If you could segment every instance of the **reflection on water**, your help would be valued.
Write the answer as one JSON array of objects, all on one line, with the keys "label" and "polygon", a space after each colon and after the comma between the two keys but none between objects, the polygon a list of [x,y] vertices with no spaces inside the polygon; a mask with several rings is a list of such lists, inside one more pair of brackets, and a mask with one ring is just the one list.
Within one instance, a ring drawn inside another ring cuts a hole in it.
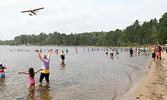
[{"label": "reflection on water", "polygon": [[5,82],[5,78],[0,78],[0,92],[3,92],[4,91],[6,87]]},{"label": "reflection on water", "polygon": [[41,84],[37,90],[38,94],[37,99],[39,95],[40,100],[50,100],[51,98],[49,95],[49,90],[50,86],[48,85],[44,85],[43,87]]},{"label": "reflection on water", "polygon": [[34,99],[35,93],[35,89],[30,91],[29,92],[27,99],[30,99],[28,98],[33,99]]},{"label": "reflection on water", "polygon": [[[77,54],[75,50],[76,47],[55,47],[46,46],[42,47],[38,46],[27,46],[29,47],[23,46],[0,46],[0,62],[4,62],[2,63],[9,69],[5,70],[6,74],[6,79],[0,79],[0,92],[4,92],[3,95],[0,93],[0,98],[3,98],[5,100],[110,100],[114,99],[118,96],[126,92],[126,91],[130,86],[131,83],[141,75],[145,73],[147,67],[150,61],[150,56],[147,54],[140,53],[140,55],[135,54],[131,58],[129,52],[125,52],[124,49],[119,50],[119,58],[114,55],[112,59],[109,55],[105,55],[104,48],[96,47],[99,49],[93,49],[90,47],[77,47]],[[60,52],[60,50],[64,50],[67,48],[69,52],[65,54],[66,56],[65,63],[61,64],[60,54],[58,53],[52,52],[51,56],[50,69],[50,85],[46,85],[45,79],[43,82],[43,86],[39,86],[38,84],[40,73],[35,74],[35,91],[28,91],[28,78],[25,74],[21,77],[18,77],[18,72],[23,71],[27,72],[30,67],[33,67],[35,71],[41,67],[41,62],[38,56],[34,51],[36,49],[42,50],[41,55],[48,54],[47,49],[52,48],[54,52],[57,48]],[[111,49],[108,49],[109,54],[111,51]]]},{"label": "reflection on water", "polygon": [[63,63],[62,62],[60,66],[62,67],[60,67],[62,70],[65,69],[66,64],[64,62]]},{"label": "reflection on water", "polygon": [[49,90],[50,86],[48,85],[43,85],[45,86],[42,85],[38,85],[40,86],[35,89],[28,92],[28,96],[27,96],[26,100],[51,100],[52,99],[49,95]]}]

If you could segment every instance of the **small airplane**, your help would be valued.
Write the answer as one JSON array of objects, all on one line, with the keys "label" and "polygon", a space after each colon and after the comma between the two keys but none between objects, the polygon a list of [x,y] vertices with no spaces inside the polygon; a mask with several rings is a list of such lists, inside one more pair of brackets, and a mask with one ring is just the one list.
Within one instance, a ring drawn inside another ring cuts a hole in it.
[{"label": "small airplane", "polygon": [[32,16],[34,15],[32,14],[37,15],[36,12],[39,10],[44,9],[44,7],[41,8],[34,9],[30,10],[22,11],[20,12],[23,13],[30,12],[29,15]]}]

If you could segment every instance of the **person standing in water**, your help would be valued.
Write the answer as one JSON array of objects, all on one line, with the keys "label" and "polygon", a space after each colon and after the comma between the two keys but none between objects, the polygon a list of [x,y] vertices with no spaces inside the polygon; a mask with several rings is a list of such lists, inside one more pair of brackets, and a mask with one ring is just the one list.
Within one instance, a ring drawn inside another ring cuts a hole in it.
[{"label": "person standing in water", "polygon": [[133,54],[133,50],[131,46],[130,48],[130,55],[132,58]]},{"label": "person standing in water", "polygon": [[105,49],[106,55],[108,55],[108,49]]},{"label": "person standing in water", "polygon": [[7,69],[4,64],[4,67],[0,61],[0,78],[5,78],[5,74],[4,69]]},{"label": "person standing in water", "polygon": [[116,51],[116,56],[119,57],[119,53],[117,48]]},{"label": "person standing in water", "polygon": [[17,74],[25,74],[29,75],[29,84],[28,89],[31,90],[32,88],[35,89],[35,82],[34,77],[36,73],[42,70],[43,69],[40,69],[34,72],[34,70],[31,66],[31,68],[29,68],[29,72],[20,72]]},{"label": "person standing in water", "polygon": [[57,50],[56,48],[55,53],[58,54],[58,49]]},{"label": "person standing in water", "polygon": [[42,58],[39,52],[39,50],[35,50],[38,54],[39,57],[42,62],[42,70],[40,75],[39,84],[42,84],[42,81],[44,77],[45,77],[45,78],[47,82],[48,85],[49,83],[49,79],[50,69],[49,71],[50,58],[52,49],[51,48],[48,52],[48,58],[45,54]]},{"label": "person standing in water", "polygon": [[140,50],[138,46],[137,48],[137,55],[141,54],[140,53]]},{"label": "person standing in water", "polygon": [[63,63],[64,65],[65,56],[64,51],[63,49],[61,54],[60,55],[62,65]]},{"label": "person standing in water", "polygon": [[78,53],[77,46],[75,49],[76,53]]},{"label": "person standing in water", "polygon": [[146,50],[144,46],[143,48],[143,54],[144,52],[144,55]]},{"label": "person standing in water", "polygon": [[112,59],[114,55],[113,50],[112,50],[110,54],[110,56]]},{"label": "person standing in water", "polygon": [[68,53],[68,49],[66,47],[66,53]]}]

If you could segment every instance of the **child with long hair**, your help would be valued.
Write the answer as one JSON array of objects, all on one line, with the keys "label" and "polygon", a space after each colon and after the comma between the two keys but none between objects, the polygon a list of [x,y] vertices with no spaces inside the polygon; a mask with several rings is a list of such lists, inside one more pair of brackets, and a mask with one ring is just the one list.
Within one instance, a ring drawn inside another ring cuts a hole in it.
[{"label": "child with long hair", "polygon": [[29,68],[29,72],[20,72],[17,74],[25,74],[29,75],[29,84],[28,89],[31,90],[33,86],[34,89],[35,87],[35,82],[34,77],[36,73],[42,70],[43,69],[40,69],[34,72],[34,70],[31,66],[31,68]]}]

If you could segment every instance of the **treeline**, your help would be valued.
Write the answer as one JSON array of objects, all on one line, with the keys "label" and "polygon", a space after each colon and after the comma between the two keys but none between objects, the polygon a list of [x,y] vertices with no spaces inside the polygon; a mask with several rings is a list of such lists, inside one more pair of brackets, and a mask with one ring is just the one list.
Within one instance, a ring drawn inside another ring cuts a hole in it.
[{"label": "treeline", "polygon": [[147,22],[146,21],[141,24],[140,24],[138,20],[137,20],[131,25],[127,27],[123,30],[116,29],[115,31],[105,32],[94,32],[75,34],[71,33],[70,35],[67,35],[63,33],[56,32],[47,34],[45,33],[41,33],[38,35],[23,35],[17,36],[13,39],[15,40],[7,41],[0,41],[0,44],[3,45],[21,45],[25,44],[36,45],[59,45],[78,46],[124,46],[135,45],[133,46],[142,45],[149,45],[156,44],[158,43],[163,44],[167,43],[167,13],[165,13],[158,21],[156,18],[151,20]]}]

